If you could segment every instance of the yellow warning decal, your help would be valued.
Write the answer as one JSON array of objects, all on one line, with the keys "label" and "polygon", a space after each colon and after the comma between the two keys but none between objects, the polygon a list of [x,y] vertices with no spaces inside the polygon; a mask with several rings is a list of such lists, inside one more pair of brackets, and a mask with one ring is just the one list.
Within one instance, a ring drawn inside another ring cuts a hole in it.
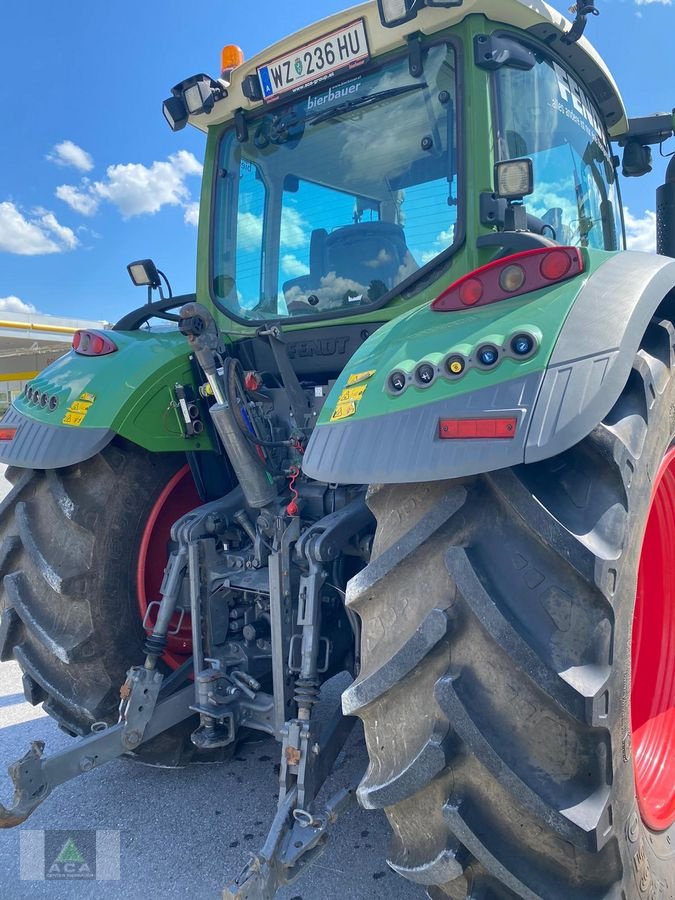
[{"label": "yellow warning decal", "polygon": [[333,412],[330,419],[331,422],[338,421],[351,417],[356,413],[356,402],[352,401],[345,402],[339,402]]},{"label": "yellow warning decal", "polygon": [[81,425],[95,400],[95,395],[83,391],[78,400],[73,401],[62,419],[62,424],[78,427]]},{"label": "yellow warning decal", "polygon": [[358,384],[371,378],[375,374],[376,370],[370,370],[359,373],[356,373],[349,376],[347,381],[347,385],[353,385]]},{"label": "yellow warning decal", "polygon": [[348,401],[353,401],[358,402],[362,397],[368,386],[366,383],[358,386],[344,389],[340,394],[338,400],[338,404]]},{"label": "yellow warning decal", "polygon": [[68,411],[74,413],[79,414],[86,415],[89,410],[91,404],[85,402],[79,401],[74,401],[70,406]]},{"label": "yellow warning decal", "polygon": [[82,413],[72,412],[68,411],[65,415],[62,421],[62,424],[78,427],[81,425],[86,415],[86,412]]}]

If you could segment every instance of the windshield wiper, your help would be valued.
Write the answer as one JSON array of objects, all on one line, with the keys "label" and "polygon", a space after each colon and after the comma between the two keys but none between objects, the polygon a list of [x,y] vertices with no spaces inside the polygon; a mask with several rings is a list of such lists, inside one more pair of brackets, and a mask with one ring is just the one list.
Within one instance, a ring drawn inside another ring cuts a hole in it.
[{"label": "windshield wiper", "polygon": [[379,101],[398,96],[428,87],[428,85],[424,82],[402,86],[385,90],[363,97],[350,100],[329,109],[306,118],[305,122],[312,125],[316,125],[337,116],[345,113],[371,104]]}]

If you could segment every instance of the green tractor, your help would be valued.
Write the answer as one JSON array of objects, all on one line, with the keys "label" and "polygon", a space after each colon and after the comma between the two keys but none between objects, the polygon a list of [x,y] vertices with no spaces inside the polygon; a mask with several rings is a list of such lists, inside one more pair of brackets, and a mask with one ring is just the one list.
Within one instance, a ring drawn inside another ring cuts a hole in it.
[{"label": "green tractor", "polygon": [[[650,172],[651,148],[673,136],[673,114],[628,119],[611,74],[582,34],[596,4],[579,3],[572,23],[538,0],[377,0],[321,21],[245,62],[237,47],[225,47],[220,78],[197,74],[174,87],[163,112],[174,131],[189,123],[207,134],[195,296],[163,296],[163,276],[148,259],[129,265],[134,283],[148,286],[148,302],[108,330],[77,333],[71,351],[35,378],[1,421],[1,456],[14,487],[2,505],[0,651],[21,666],[26,697],[78,738],[63,752],[46,756],[39,741],[10,770],[16,793],[0,824],[18,825],[61,783],[121,755],[168,765],[225,758],[254,730],[280,742],[279,807],[263,849],[224,892],[228,898],[270,898],[325,847],[329,826],[355,794],[365,809],[385,809],[393,834],[388,864],[434,898],[674,899],[675,877],[675,161],[657,198],[659,255],[626,251],[618,179]],[[364,726],[370,764],[359,786],[319,804],[318,793],[357,717]],[[339,708],[317,717],[323,682],[346,670],[353,677]]]}]

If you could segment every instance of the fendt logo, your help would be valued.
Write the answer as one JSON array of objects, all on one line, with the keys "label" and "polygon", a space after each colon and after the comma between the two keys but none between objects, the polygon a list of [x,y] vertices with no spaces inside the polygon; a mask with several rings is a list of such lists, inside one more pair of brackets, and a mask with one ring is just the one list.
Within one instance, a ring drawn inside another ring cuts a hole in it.
[{"label": "fendt logo", "polygon": [[312,341],[301,341],[287,344],[288,355],[291,359],[318,356],[323,356],[342,355],[346,353],[347,346],[349,342],[349,338],[345,337],[320,339]]}]

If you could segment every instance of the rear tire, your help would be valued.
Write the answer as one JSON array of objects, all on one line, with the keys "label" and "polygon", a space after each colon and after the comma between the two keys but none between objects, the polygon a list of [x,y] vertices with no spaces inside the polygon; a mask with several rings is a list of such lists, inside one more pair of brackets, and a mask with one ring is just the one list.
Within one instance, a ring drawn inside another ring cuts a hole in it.
[{"label": "rear tire", "polygon": [[[181,454],[153,454],[120,440],[83,463],[63,469],[42,471],[10,468],[6,476],[15,485],[0,507],[0,575],[3,585],[0,625],[0,660],[16,659],[23,672],[24,693],[29,703],[40,704],[69,735],[88,735],[94,722],[117,722],[120,688],[130,666],[142,663],[144,634],[138,605],[136,577],[141,536],[154,502],[168,482],[186,462]],[[188,737],[194,725],[189,719],[143,746],[133,755],[145,762],[170,766],[186,765],[196,752]]]},{"label": "rear tire", "polygon": [[[372,561],[348,586],[348,604],[362,619],[362,672],[343,697],[344,710],[363,719],[370,763],[357,795],[365,808],[384,808],[393,831],[390,865],[403,876],[427,886],[430,898],[541,898],[545,900],[588,898],[675,899],[675,825],[670,818],[661,832],[648,829],[638,808],[631,742],[631,642],[638,567],[654,478],[675,437],[675,332],[670,321],[654,319],[648,329],[624,391],[608,417],[582,442],[554,459],[450,482],[371,487],[368,501],[378,521]],[[675,662],[661,671],[670,682],[671,702],[675,705]]]}]

